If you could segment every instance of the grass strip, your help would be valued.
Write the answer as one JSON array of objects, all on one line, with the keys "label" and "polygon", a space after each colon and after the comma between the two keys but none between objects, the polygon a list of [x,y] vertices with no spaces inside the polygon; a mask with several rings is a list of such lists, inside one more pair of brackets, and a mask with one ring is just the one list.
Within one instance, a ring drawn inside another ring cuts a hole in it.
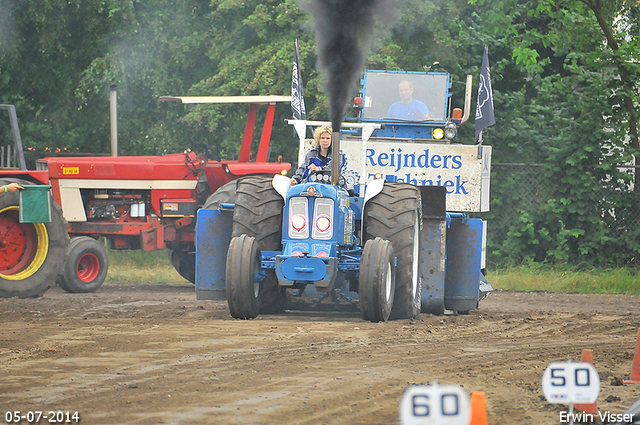
[{"label": "grass strip", "polygon": [[615,269],[598,269],[582,270],[568,266],[552,267],[540,267],[522,266],[490,271],[487,275],[487,279],[495,289],[522,291],[545,291],[559,293],[627,294],[640,294],[640,272],[636,270],[623,268]]},{"label": "grass strip", "polygon": [[114,250],[108,249],[109,265],[107,281],[132,282],[153,282],[164,283],[187,282],[187,280],[181,277],[172,265],[165,250],[147,252],[139,250]]},{"label": "grass strip", "polygon": [[[503,268],[489,271],[486,278],[496,290],[529,291],[545,291],[557,293],[632,294],[640,294],[640,271],[626,268],[610,269],[586,269],[567,265],[553,266],[533,264],[516,267]],[[110,263],[107,281],[142,282],[156,282],[163,283],[186,282],[175,270],[171,264],[165,251],[158,251],[146,252],[139,250],[114,250],[108,249]]]}]

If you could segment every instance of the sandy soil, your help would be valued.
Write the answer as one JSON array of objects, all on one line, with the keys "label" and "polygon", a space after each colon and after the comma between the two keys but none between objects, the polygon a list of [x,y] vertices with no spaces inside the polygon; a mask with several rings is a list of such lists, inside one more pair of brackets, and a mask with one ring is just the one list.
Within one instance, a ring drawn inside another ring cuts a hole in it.
[{"label": "sandy soil", "polygon": [[362,321],[358,313],[292,311],[248,321],[232,320],[224,301],[197,301],[191,284],[109,283],[93,294],[66,294],[57,286],[38,299],[0,299],[0,407],[4,421],[6,411],[78,412],[82,424],[399,424],[398,407],[403,391],[413,383],[461,384],[467,392],[485,391],[489,424],[557,424],[566,406],[548,404],[543,400],[540,385],[542,372],[551,361],[579,360],[583,349],[591,349],[602,387],[598,403],[599,410],[620,414],[640,396],[640,385],[617,385],[619,380],[630,373],[640,319],[640,296],[574,295],[498,292],[481,302],[480,308],[465,316],[422,316],[418,319],[376,324]]}]

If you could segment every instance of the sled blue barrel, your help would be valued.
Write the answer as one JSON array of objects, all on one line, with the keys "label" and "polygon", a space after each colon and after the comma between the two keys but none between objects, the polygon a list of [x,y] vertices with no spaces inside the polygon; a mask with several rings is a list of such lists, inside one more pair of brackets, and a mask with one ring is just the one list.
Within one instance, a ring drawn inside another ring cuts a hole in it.
[{"label": "sled blue barrel", "polygon": [[196,233],[196,299],[201,300],[215,300],[226,299],[226,288],[225,283],[227,251],[232,237],[233,217],[233,208],[222,208],[220,209],[200,209],[197,214]]}]

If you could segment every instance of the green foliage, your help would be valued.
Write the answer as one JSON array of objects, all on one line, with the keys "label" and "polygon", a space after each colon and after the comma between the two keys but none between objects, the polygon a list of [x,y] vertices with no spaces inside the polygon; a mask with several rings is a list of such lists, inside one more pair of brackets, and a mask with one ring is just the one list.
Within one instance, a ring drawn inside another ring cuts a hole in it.
[{"label": "green foliage", "polygon": [[[207,53],[217,66],[209,72],[209,76],[200,80],[187,91],[191,95],[288,95],[291,90],[291,70],[293,54],[293,43],[298,37],[300,46],[300,61],[305,87],[305,99],[308,115],[317,119],[325,119],[327,114],[325,99],[320,90],[319,76],[314,68],[315,58],[312,33],[299,30],[306,23],[307,17],[302,14],[294,0],[264,2],[255,0],[242,2],[232,1],[214,1],[209,19],[212,30],[212,37],[215,41]],[[198,105],[189,108],[182,121],[192,127],[201,128],[214,135],[207,143],[223,157],[234,158],[238,153],[248,109],[247,105]],[[285,160],[295,163],[297,156],[297,146],[291,127],[276,125],[292,115],[289,104],[280,104],[276,106],[275,124],[271,144],[272,158],[281,153]],[[257,131],[254,135],[254,155],[260,135]],[[264,115],[265,108],[258,111],[258,118]]]},{"label": "green foliage", "polygon": [[[608,217],[618,217],[617,204],[620,194],[629,191],[629,175],[615,167],[629,160],[633,150],[625,137],[628,133],[627,114],[620,110],[620,80],[611,59],[616,54],[602,42],[605,38],[592,10],[580,1],[547,1],[527,2],[506,0],[501,5],[504,17],[488,12],[479,23],[504,26],[502,46],[511,46],[511,54],[515,64],[515,74],[508,70],[514,63],[504,65],[499,62],[492,70],[492,75],[522,75],[517,86],[514,81],[508,83],[511,92],[502,96],[503,79],[493,85],[497,108],[506,113],[507,125],[489,130],[495,154],[494,161],[539,163],[541,175],[536,178],[536,202],[523,202],[520,194],[514,192],[512,181],[500,179],[494,169],[492,211],[488,218],[493,225],[498,224],[507,206],[520,216],[506,227],[506,240],[489,240],[494,264],[519,264],[523,262],[560,262],[606,264],[635,260],[608,255],[612,243],[619,247],[620,239],[612,235]],[[471,3],[483,6],[486,2],[479,0]],[[627,248],[637,244],[629,239]],[[612,8],[607,16],[614,17]]]},{"label": "green foliage", "polygon": [[[189,147],[191,138],[204,138],[202,132],[180,124],[178,112],[160,107],[157,100],[160,95],[185,93],[190,86],[208,74],[212,66],[205,53],[209,44],[208,1],[175,2],[164,0],[142,2],[134,1],[41,1],[12,1],[7,20],[12,22],[13,31],[0,40],[3,67],[1,75],[10,75],[12,83],[8,92],[3,93],[4,102],[17,104],[24,145],[42,152],[48,147],[82,152],[105,153],[110,149],[109,114],[109,87],[116,83],[119,93],[119,154],[149,154],[173,152]],[[20,98],[26,100],[18,106]]]}]

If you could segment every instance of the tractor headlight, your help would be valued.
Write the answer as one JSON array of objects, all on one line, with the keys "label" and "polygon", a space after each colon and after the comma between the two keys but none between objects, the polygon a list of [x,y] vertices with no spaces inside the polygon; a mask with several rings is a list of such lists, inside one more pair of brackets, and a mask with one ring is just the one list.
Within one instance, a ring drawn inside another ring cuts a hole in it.
[{"label": "tractor headlight", "polygon": [[307,198],[303,197],[295,197],[290,199],[289,210],[289,237],[296,239],[305,239],[309,237],[309,227],[307,224],[309,215],[308,212],[308,205]]},{"label": "tractor headlight", "polygon": [[333,228],[332,224],[333,220],[334,201],[329,198],[317,198],[315,203],[314,214],[314,218],[315,226],[313,226],[312,239],[327,240],[331,239],[333,232]]},{"label": "tractor headlight", "polygon": [[304,229],[306,225],[306,221],[303,215],[295,215],[291,220],[291,224],[294,229],[299,232],[303,230]]},{"label": "tractor headlight", "polygon": [[447,122],[445,126],[444,133],[444,135],[445,139],[449,140],[453,140],[457,135],[457,126],[452,122]]},{"label": "tractor headlight", "polygon": [[437,140],[439,140],[443,138],[444,136],[444,130],[441,128],[434,128],[433,131],[433,138]]},{"label": "tractor headlight", "polygon": [[328,216],[321,216],[316,219],[316,226],[320,232],[326,232],[330,227],[331,222]]}]

